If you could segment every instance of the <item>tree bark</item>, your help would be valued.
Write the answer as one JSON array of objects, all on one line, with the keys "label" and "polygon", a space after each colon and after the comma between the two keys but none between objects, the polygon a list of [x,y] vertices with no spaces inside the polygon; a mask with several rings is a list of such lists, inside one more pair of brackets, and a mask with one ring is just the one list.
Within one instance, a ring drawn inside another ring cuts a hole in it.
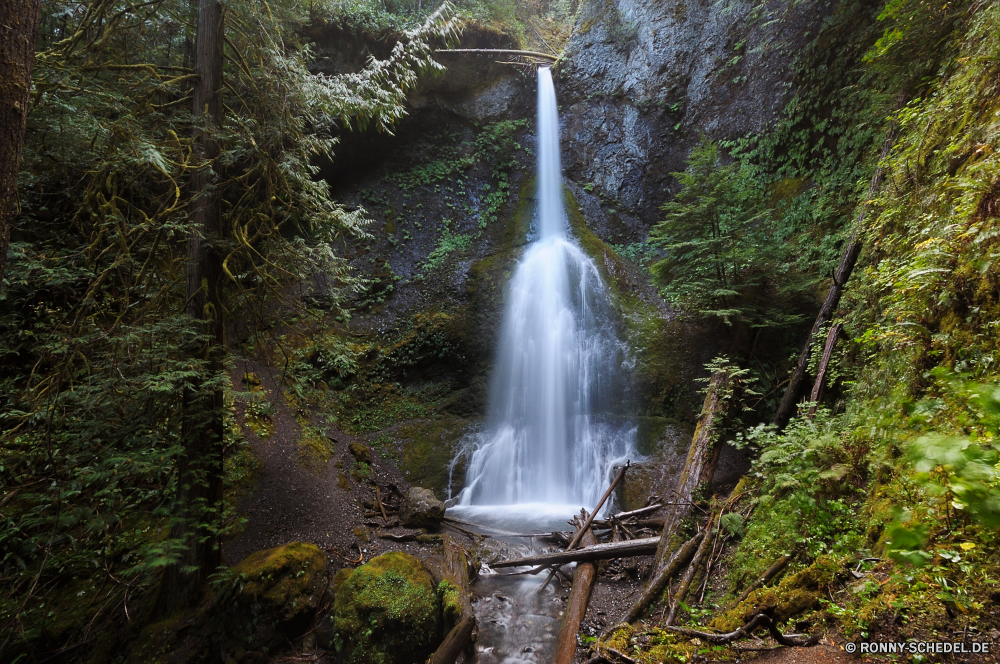
[{"label": "tree bark", "polygon": [[542,554],[493,563],[489,566],[496,568],[537,565],[562,565],[567,563],[611,559],[636,555],[646,555],[654,552],[660,540],[659,536],[646,538],[601,544],[596,544],[585,549],[581,548],[546,554]]},{"label": "tree bark", "polygon": [[810,410],[810,418],[815,415],[817,405],[822,397],[825,378],[836,342],[842,329],[842,325],[838,323],[830,328],[818,368],[817,373],[810,396],[810,400],[813,404]]},{"label": "tree bark", "polygon": [[216,0],[199,0],[194,69],[198,77],[194,91],[193,115],[200,125],[195,136],[194,155],[199,165],[191,179],[192,201],[190,208],[192,227],[188,240],[185,313],[197,322],[203,341],[194,344],[187,350],[194,359],[205,360],[205,373],[185,385],[183,400],[182,439],[183,450],[178,461],[177,507],[171,537],[182,541],[185,548],[178,563],[167,568],[161,610],[168,613],[193,603],[208,577],[221,562],[221,552],[213,527],[217,522],[222,496],[223,392],[216,379],[224,370],[224,324],[222,296],[221,197],[214,185],[216,178],[214,167],[220,152],[217,131],[221,122],[224,27],[223,5]]},{"label": "tree bark", "polygon": [[0,292],[3,283],[9,246],[11,222],[15,213],[16,188],[23,145],[36,43],[40,17],[40,0],[0,0]]},{"label": "tree bark", "polygon": [[866,217],[869,207],[868,203],[879,190],[884,172],[881,162],[886,158],[892,146],[896,132],[896,127],[894,123],[890,128],[889,135],[883,146],[878,165],[874,173],[866,196],[860,207],[854,223],[855,230],[847,244],[825,299],[803,346],[798,363],[793,371],[787,389],[772,422],[781,430],[796,413],[797,404],[807,384],[807,371],[813,339],[832,318],[835,312],[844,288],[851,274],[862,249],[862,243],[858,235]]},{"label": "tree bark", "polygon": [[[553,664],[569,664],[574,658],[577,646],[577,634],[579,630],[580,624],[586,613],[591,593],[596,577],[596,565],[592,562],[584,562],[577,565],[574,571],[572,587],[556,643],[554,654],[552,660]],[[596,545],[597,541],[592,529],[588,527],[583,533],[579,541],[582,550]]]},{"label": "tree bark", "polygon": [[429,559],[426,564],[431,574],[436,586],[446,579],[459,589],[462,613],[429,660],[427,664],[454,664],[466,648],[476,629],[477,624],[470,598],[470,590],[471,580],[469,559],[464,550],[455,545],[446,533],[443,538],[443,560]]}]

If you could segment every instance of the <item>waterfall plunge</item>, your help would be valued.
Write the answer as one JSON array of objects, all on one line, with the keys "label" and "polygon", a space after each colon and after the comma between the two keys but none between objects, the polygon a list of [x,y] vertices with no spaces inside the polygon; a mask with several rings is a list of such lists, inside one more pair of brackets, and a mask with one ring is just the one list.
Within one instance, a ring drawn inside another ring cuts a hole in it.
[{"label": "waterfall plunge", "polygon": [[623,369],[625,350],[615,335],[613,313],[603,284],[594,264],[570,237],[562,192],[557,104],[550,69],[538,70],[537,165],[537,240],[528,248],[513,277],[506,307],[485,429],[472,443],[465,488],[459,497],[459,510],[473,516],[477,506],[532,505],[539,517],[543,511],[565,515],[581,506],[592,508],[608,484],[610,467],[632,450],[635,431],[621,418],[627,407],[628,380]]}]

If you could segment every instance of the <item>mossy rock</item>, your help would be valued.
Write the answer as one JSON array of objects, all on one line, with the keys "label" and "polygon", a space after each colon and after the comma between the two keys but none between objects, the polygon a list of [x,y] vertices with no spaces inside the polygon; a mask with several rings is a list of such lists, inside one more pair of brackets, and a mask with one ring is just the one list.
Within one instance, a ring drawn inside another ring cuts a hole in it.
[{"label": "mossy rock", "polygon": [[252,625],[253,629],[246,639],[248,644],[256,646],[299,636],[307,628],[322,601],[327,583],[327,557],[315,544],[294,542],[286,545],[253,553],[234,567],[233,571],[244,579],[244,584],[236,596],[240,621],[243,625]]},{"label": "mossy rock", "polygon": [[658,494],[663,501],[668,497],[684,464],[690,446],[691,436],[690,430],[670,418],[638,417],[636,421],[637,427],[637,451],[646,456],[632,465],[616,491],[617,505],[621,510],[631,510],[643,507],[651,495]]},{"label": "mossy rock", "polygon": [[820,556],[809,566],[793,575],[786,577],[776,586],[758,589],[752,592],[745,600],[712,623],[712,629],[724,632],[729,632],[741,626],[760,613],[771,614],[778,623],[782,623],[815,607],[823,595],[823,591],[834,579],[838,570],[842,567],[841,561],[831,556]]},{"label": "mossy rock", "polygon": [[449,475],[449,465],[453,459],[462,440],[472,427],[474,420],[457,417],[442,416],[431,419],[417,420],[400,427],[395,434],[403,443],[403,448],[399,466],[406,480],[412,484],[429,488],[440,496],[449,496],[449,478],[454,482],[451,487],[452,495],[462,488],[464,480],[464,466],[458,467]]},{"label": "mossy rock", "polygon": [[346,575],[340,572],[335,579],[336,588],[333,621],[337,649],[348,664],[408,664],[425,660],[434,650],[441,639],[441,601],[430,575],[417,558],[403,552],[391,552],[377,557]]},{"label": "mossy rock", "polygon": [[359,442],[351,441],[348,446],[350,452],[356,461],[368,464],[372,464],[372,457],[371,450],[365,445]]}]

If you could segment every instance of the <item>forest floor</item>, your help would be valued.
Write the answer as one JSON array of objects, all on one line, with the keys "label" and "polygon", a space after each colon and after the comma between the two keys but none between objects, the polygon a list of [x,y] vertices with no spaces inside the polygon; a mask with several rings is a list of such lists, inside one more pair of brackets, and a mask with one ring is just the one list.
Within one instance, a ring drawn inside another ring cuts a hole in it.
[{"label": "forest floor", "polygon": [[[404,551],[420,557],[434,553],[435,545],[379,539],[379,535],[407,533],[407,529],[382,525],[362,503],[374,500],[376,484],[383,487],[393,485],[404,493],[409,486],[393,460],[373,453],[370,466],[364,478],[351,470],[357,463],[349,448],[350,443],[370,444],[377,434],[353,436],[316,421],[285,400],[275,370],[262,363],[250,361],[240,364],[233,377],[235,390],[249,390],[253,387],[243,377],[253,375],[274,407],[267,436],[246,425],[242,430],[260,466],[237,508],[246,521],[241,533],[223,545],[225,564],[232,566],[253,552],[297,541],[314,543],[327,553],[331,572],[350,566],[390,551]],[[580,631],[594,636],[623,617],[634,594],[640,590],[643,579],[627,575],[617,581],[601,574],[594,590]],[[792,664],[808,662],[827,664],[855,661],[837,646],[820,646],[808,649],[782,649],[748,657],[766,664]],[[303,421],[321,429],[328,438],[329,456],[325,461],[308,456],[302,445]],[[330,655],[320,652],[308,654],[291,649],[276,656],[273,662],[298,661],[325,662]],[[475,547],[478,543],[464,533],[448,530],[462,546]],[[568,595],[568,585],[555,590],[562,602]],[[582,662],[588,658],[585,648],[578,648],[577,661]],[[490,540],[489,549],[505,549],[505,544]]]},{"label": "forest floor", "polygon": [[[421,558],[436,553],[439,547],[430,544],[383,539],[378,536],[415,533],[399,526],[391,515],[387,523],[371,507],[377,485],[385,496],[392,486],[402,494],[410,487],[395,463],[394,451],[379,449],[376,440],[381,433],[352,436],[326,424],[285,398],[275,371],[263,363],[250,361],[240,364],[233,377],[236,390],[258,389],[274,407],[266,431],[247,426],[241,428],[259,465],[236,508],[246,521],[239,535],[223,544],[225,564],[232,566],[251,553],[296,541],[314,543],[327,553],[331,573],[390,551],[403,551]],[[581,627],[582,636],[595,636],[621,620],[644,581],[643,571],[649,557],[624,575],[618,563],[603,564]],[[811,648],[782,648],[747,653],[738,660],[774,664],[837,664],[861,660],[857,655],[848,655],[839,644],[838,634],[828,634],[821,645]],[[486,557],[515,555],[516,546],[490,539],[474,539],[459,530],[445,529],[458,543]],[[276,655],[272,662],[299,661],[323,662],[333,655],[321,652],[303,653],[292,648]],[[323,453],[317,456],[314,443],[310,449],[305,429],[323,432]],[[371,463],[360,464],[350,447],[351,443],[367,444]],[[724,596],[725,570],[720,569],[707,594]],[[570,589],[565,581],[555,592],[554,598],[564,603]],[[578,648],[576,662],[588,659],[587,648]],[[769,649],[771,642],[762,641],[742,645]],[[243,406],[237,406],[238,421],[247,422]],[[718,661],[697,656],[690,661]]]},{"label": "forest floor", "polygon": [[[294,407],[284,401],[274,369],[248,360],[233,379],[236,390],[250,390],[243,377],[250,372],[257,377],[275,408],[270,435],[263,437],[248,426],[242,429],[260,466],[253,483],[237,507],[246,521],[241,533],[223,545],[224,564],[234,565],[253,552],[297,541],[314,543],[328,553],[331,572],[335,572],[361,555],[364,561],[390,551],[405,551],[418,556],[423,552],[430,553],[432,547],[411,542],[398,542],[378,538],[379,534],[403,534],[407,529],[380,525],[381,519],[367,516],[363,502],[375,500],[375,483],[384,487],[392,484],[404,493],[409,485],[391,460],[372,453],[369,468],[362,474],[349,448],[351,442],[369,443],[373,435],[351,436],[322,423],[310,421],[308,413],[296,413]],[[296,420],[296,414],[326,433],[328,452],[323,460],[304,447],[302,426]]]}]

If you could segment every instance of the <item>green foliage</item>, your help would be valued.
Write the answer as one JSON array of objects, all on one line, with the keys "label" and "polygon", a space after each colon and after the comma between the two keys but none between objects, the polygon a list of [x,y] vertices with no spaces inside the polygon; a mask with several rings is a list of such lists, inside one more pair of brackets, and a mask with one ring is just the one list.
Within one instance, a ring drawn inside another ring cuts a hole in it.
[{"label": "green foliage", "polygon": [[435,247],[420,266],[422,273],[418,278],[422,278],[425,274],[438,269],[453,252],[464,252],[470,248],[472,241],[471,235],[453,233],[448,226],[448,220],[446,220],[444,229]]},{"label": "green foliage", "polygon": [[664,219],[651,230],[650,244],[666,251],[667,257],[651,266],[652,271],[662,285],[665,297],[690,311],[720,319],[728,325],[738,322],[754,327],[780,327],[797,321],[800,317],[786,313],[784,292],[792,286],[788,275],[782,275],[783,253],[760,196],[760,190],[750,169],[737,163],[724,164],[717,144],[704,137],[689,155],[687,170],[673,174],[681,186],[674,199],[663,206]]},{"label": "green foliage", "polygon": [[336,589],[333,621],[337,650],[351,664],[385,664],[421,661],[429,655],[440,638],[441,622],[441,600],[435,590],[430,576],[417,559],[409,554],[394,552],[379,556],[351,572]]},{"label": "green foliage", "polygon": [[[194,230],[188,213],[193,197],[193,136],[202,128],[191,112],[193,4],[164,0],[137,8],[55,1],[44,6],[20,185],[20,212],[12,227],[13,251],[0,298],[0,482],[5,488],[0,539],[0,575],[12,590],[0,603],[0,650],[15,659],[45,638],[47,650],[93,639],[96,630],[130,621],[122,607],[149,588],[163,568],[176,563],[188,543],[167,537],[179,520],[177,474],[183,423],[232,417],[203,395],[230,391],[228,373],[212,370],[213,361],[192,350],[207,347],[203,328],[179,313],[184,310],[185,247]],[[307,6],[293,0],[277,3],[250,2],[227,6],[222,126],[216,129],[222,152],[212,166],[214,186],[223,200],[222,236],[210,242],[223,259],[225,310],[212,313],[232,322],[235,339],[282,311],[288,284],[322,271],[330,278],[334,309],[357,282],[332,247],[335,240],[364,233],[364,210],[349,211],[332,199],[326,182],[314,180],[316,158],[333,154],[332,117],[348,128],[374,124],[387,131],[402,114],[405,97],[423,71],[435,68],[432,49],[453,41],[457,24],[444,13],[432,13],[420,27],[407,32],[389,58],[345,76],[315,77],[307,71],[312,55],[298,37]],[[215,540],[238,528],[231,496],[254,475],[252,457],[231,421],[209,464],[229,472],[227,500],[197,513],[197,531]],[[52,606],[73,578],[99,587],[72,620],[55,621]],[[270,414],[265,400],[252,391],[243,398],[253,420],[265,424]]]},{"label": "green foliage", "polygon": [[795,420],[779,435],[771,425],[761,425],[738,434],[735,443],[738,447],[751,446],[760,454],[753,463],[750,475],[754,479],[756,514],[746,527],[746,534],[735,552],[730,577],[736,588],[764,572],[779,554],[801,549],[811,557],[821,554],[846,555],[864,547],[864,524],[859,523],[856,513],[864,495],[860,490],[867,476],[868,448],[866,443],[853,440],[842,428],[844,424],[821,408],[813,420]]}]

